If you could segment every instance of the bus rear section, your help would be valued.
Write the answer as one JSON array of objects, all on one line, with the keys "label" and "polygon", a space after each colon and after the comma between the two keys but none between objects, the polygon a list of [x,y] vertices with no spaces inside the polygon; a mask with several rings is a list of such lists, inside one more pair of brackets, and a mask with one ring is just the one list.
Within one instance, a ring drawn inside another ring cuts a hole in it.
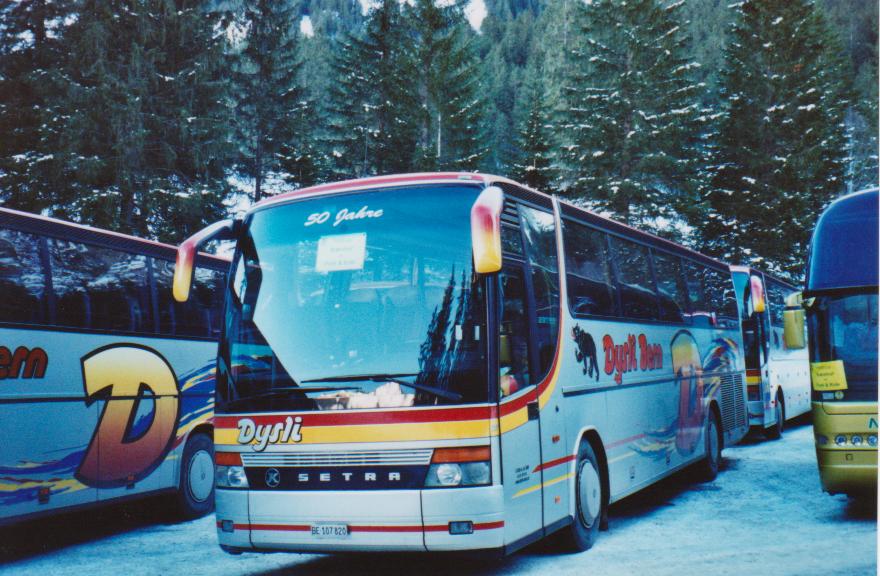
[{"label": "bus rear section", "polygon": [[[876,494],[877,487],[878,381],[878,193],[877,189],[854,194],[837,200],[821,216],[813,236],[804,297],[809,334],[812,387],[812,405],[818,465],[823,489],[829,493]],[[797,332],[796,322],[789,322],[786,332]]]}]

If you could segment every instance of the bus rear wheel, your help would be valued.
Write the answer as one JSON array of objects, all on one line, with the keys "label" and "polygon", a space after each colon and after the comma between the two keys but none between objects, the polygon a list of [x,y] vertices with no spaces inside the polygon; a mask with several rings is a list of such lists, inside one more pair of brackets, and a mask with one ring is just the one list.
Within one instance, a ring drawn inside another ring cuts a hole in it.
[{"label": "bus rear wheel", "polygon": [[565,534],[564,543],[566,548],[574,552],[585,551],[592,547],[598,538],[600,525],[605,515],[605,509],[607,500],[604,490],[599,461],[592,446],[589,442],[583,441],[579,449],[575,471],[575,517]]},{"label": "bus rear wheel", "polygon": [[177,495],[177,501],[179,513],[183,518],[190,519],[203,516],[211,511],[214,505],[214,449],[212,439],[203,433],[196,433],[189,438],[184,449],[181,462],[181,470]]},{"label": "bus rear wheel", "polygon": [[700,478],[704,481],[713,481],[717,476],[720,468],[722,445],[720,430],[717,413],[713,409],[710,413],[706,427],[705,442],[706,457],[698,463],[698,470]]},{"label": "bus rear wheel", "polygon": [[777,439],[781,438],[784,428],[785,413],[783,400],[781,395],[777,392],[775,404],[775,416],[776,420],[775,424],[765,429],[765,434],[768,439]]}]

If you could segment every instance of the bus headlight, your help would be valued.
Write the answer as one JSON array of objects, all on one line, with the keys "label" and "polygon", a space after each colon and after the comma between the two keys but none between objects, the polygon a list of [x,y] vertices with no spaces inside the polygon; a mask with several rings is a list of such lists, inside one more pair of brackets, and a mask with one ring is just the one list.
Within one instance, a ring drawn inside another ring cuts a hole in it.
[{"label": "bus headlight", "polygon": [[820,434],[816,434],[816,441],[818,445],[822,445],[823,446],[828,444],[828,438],[824,435]]},{"label": "bus headlight", "polygon": [[842,446],[846,444],[846,436],[844,435],[837,435],[835,438],[835,444],[839,446]]},{"label": "bus headlight", "polygon": [[853,435],[851,438],[851,442],[853,446],[859,446],[862,444],[863,440],[861,436],[859,435]]},{"label": "bus headlight", "polygon": [[490,449],[487,445],[480,447],[444,448],[436,449],[432,458],[432,463],[429,468],[425,482],[425,487],[447,487],[487,485],[491,483]]},{"label": "bus headlight", "polygon": [[244,489],[249,487],[245,472],[243,466],[218,466],[215,466],[215,483],[217,487],[224,488],[235,488]]},{"label": "bus headlight", "polygon": [[875,435],[871,435],[867,436],[867,444],[872,447],[876,447],[877,445],[877,436]]}]

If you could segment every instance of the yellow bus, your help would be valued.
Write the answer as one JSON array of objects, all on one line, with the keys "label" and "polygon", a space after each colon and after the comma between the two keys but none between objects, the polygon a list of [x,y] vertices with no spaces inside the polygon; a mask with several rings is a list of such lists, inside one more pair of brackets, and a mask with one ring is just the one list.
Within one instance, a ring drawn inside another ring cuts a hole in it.
[{"label": "yellow bus", "polygon": [[[803,303],[808,325],[812,388],[812,408],[818,465],[823,489],[830,493],[875,493],[877,485],[878,365],[878,189],[848,195],[832,203],[821,216],[813,235]],[[786,337],[795,338],[804,331],[799,324],[797,311],[787,311]]]}]

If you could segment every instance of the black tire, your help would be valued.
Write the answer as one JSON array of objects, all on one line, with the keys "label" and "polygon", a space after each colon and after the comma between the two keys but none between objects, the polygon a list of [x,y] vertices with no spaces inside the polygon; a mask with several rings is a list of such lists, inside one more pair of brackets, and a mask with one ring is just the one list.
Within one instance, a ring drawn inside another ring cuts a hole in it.
[{"label": "black tire", "polygon": [[765,436],[769,439],[775,440],[781,438],[784,430],[785,413],[784,404],[781,396],[778,392],[776,396],[775,409],[776,423],[773,425],[765,429]]},{"label": "black tire", "polygon": [[183,451],[177,498],[178,511],[181,517],[188,519],[198,518],[212,511],[214,506],[214,451],[213,440],[205,434],[197,433],[190,436]]},{"label": "black tire", "polygon": [[715,411],[711,411],[706,427],[706,433],[704,439],[706,455],[697,465],[698,474],[701,480],[706,482],[714,480],[717,476],[720,468],[722,445],[721,430],[718,417]]},{"label": "black tire", "polygon": [[575,552],[585,551],[592,547],[599,537],[600,525],[607,516],[606,510],[607,500],[603,479],[603,472],[597,456],[589,442],[583,441],[580,446],[575,470],[575,517],[570,525],[563,533],[562,543],[566,549]]}]

